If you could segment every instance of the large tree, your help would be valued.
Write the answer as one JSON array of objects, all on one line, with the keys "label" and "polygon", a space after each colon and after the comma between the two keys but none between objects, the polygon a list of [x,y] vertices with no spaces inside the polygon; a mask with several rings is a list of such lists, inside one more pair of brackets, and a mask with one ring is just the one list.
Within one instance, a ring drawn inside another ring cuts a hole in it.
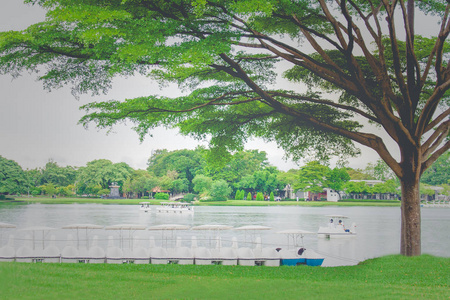
[{"label": "large tree", "polygon": [[0,194],[14,194],[25,193],[29,186],[29,182],[25,172],[23,170],[15,161],[7,159],[1,156],[0,157]]},{"label": "large tree", "polygon": [[97,192],[102,189],[109,189],[111,184],[116,183],[120,186],[123,186],[124,182],[133,175],[133,169],[125,163],[122,162],[114,164],[110,161],[105,159],[98,159],[87,163],[86,167],[80,167],[79,170],[76,182],[78,191],[82,193],[92,193]]},{"label": "large tree", "polygon": [[[276,141],[294,160],[310,153],[321,159],[337,153],[342,156],[356,154],[352,141],[374,149],[400,180],[402,189],[401,254],[416,255],[421,253],[419,187],[420,176],[437,158],[449,149],[450,142],[446,140],[450,125],[447,91],[450,85],[446,43],[450,28],[448,17],[449,6],[445,0],[414,1],[396,0],[247,0],[233,1],[211,0],[26,0],[48,10],[46,20],[19,32],[5,32],[0,35],[0,67],[3,73],[16,74],[25,70],[40,71],[45,87],[51,88],[72,84],[75,93],[107,91],[116,75],[147,74],[163,83],[175,82],[193,93],[173,99],[154,95],[132,99],[89,104],[84,107],[89,113],[80,121],[84,124],[94,121],[102,128],[127,120],[136,123],[135,129],[143,136],[151,129],[161,125],[179,127],[182,133],[202,138],[210,137],[210,143],[218,154],[241,148],[250,135]],[[436,15],[427,24],[435,29],[435,37],[415,37],[415,14],[420,11]],[[290,68],[284,76],[293,82],[293,90],[273,89],[278,80],[275,67]],[[377,126],[393,141],[397,149],[389,148],[382,136],[363,130],[364,119]],[[311,88],[304,93],[300,93],[305,82]]]},{"label": "large tree", "polygon": [[40,170],[41,174],[40,183],[43,184],[51,183],[58,186],[66,186],[74,183],[77,175],[77,169],[71,166],[61,167],[55,162],[51,160],[47,162],[44,168]]},{"label": "large tree", "polygon": [[322,165],[317,161],[311,161],[304,166],[299,169],[298,174],[298,179],[293,188],[298,189],[304,191],[308,191],[314,193],[322,193],[323,189],[329,187],[328,180],[329,180],[328,175],[330,173],[330,169],[328,166]]}]

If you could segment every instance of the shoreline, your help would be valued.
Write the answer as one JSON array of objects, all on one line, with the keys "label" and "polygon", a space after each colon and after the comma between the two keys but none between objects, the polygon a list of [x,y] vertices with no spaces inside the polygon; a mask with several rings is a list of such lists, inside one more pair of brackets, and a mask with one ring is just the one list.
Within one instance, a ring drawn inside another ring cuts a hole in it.
[{"label": "shoreline", "polygon": [[[338,206],[342,206],[346,207],[353,206],[395,207],[399,207],[401,202],[397,200],[345,200],[337,202],[317,201],[258,201],[236,200],[228,200],[226,201],[211,201],[201,202],[197,201],[192,204],[195,206],[296,206],[315,207]],[[137,205],[141,202],[150,202],[150,205],[158,205],[162,202],[171,202],[166,200],[144,199],[112,199],[90,198],[59,198],[37,197],[18,197],[13,200],[4,200],[0,201],[0,205],[5,203],[8,204],[31,204],[35,203],[46,204],[83,204],[87,203],[104,204],[133,205]]]}]

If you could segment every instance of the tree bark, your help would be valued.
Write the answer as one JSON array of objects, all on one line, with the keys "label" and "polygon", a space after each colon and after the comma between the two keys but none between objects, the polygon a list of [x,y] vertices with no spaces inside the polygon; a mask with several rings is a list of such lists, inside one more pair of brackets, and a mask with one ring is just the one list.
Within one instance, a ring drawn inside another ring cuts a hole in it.
[{"label": "tree bark", "polygon": [[401,179],[402,198],[401,203],[401,243],[400,254],[407,256],[416,256],[421,255],[421,217],[420,204],[419,181],[419,177],[412,173],[409,174],[412,175]]}]

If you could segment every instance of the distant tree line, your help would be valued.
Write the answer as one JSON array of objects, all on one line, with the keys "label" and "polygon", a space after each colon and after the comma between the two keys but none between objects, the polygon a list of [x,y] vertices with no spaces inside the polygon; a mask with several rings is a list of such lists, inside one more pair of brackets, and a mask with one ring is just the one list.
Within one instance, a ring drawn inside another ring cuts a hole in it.
[{"label": "distant tree line", "polygon": [[[154,189],[161,191],[169,191],[174,194],[194,194],[201,200],[225,200],[230,198],[256,200],[273,200],[275,196],[283,195],[284,189],[288,184],[295,190],[309,191],[313,193],[319,193],[326,187],[349,194],[364,196],[385,193],[396,193],[399,184],[388,167],[380,160],[373,164],[369,163],[365,169],[354,169],[346,167],[331,168],[314,160],[299,168],[284,172],[269,164],[266,152],[255,150],[247,150],[234,153],[224,165],[218,166],[208,161],[208,150],[200,147],[194,150],[155,150],[148,160],[147,170],[135,170],[124,162],[114,163],[105,159],[92,160],[82,167],[62,166],[51,160],[42,168],[23,170],[21,166],[14,161],[0,156],[0,195],[14,194],[70,196],[83,195],[94,196],[109,195],[109,185],[116,183],[120,186],[120,193],[129,198],[139,198],[151,196]],[[447,192],[450,183],[449,160],[449,153],[445,153],[422,177],[422,193],[432,194],[429,185],[441,185]],[[377,180],[384,181],[370,187],[363,182],[354,182],[350,179],[357,180]]]}]

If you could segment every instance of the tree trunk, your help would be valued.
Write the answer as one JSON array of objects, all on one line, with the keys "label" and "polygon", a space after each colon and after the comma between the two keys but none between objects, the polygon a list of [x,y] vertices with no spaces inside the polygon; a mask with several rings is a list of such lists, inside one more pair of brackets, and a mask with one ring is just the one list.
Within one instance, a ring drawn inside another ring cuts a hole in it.
[{"label": "tree trunk", "polygon": [[421,255],[421,216],[420,205],[419,182],[419,177],[412,174],[407,178],[401,179],[402,198],[401,201],[401,245],[400,254],[408,256],[416,256]]}]

